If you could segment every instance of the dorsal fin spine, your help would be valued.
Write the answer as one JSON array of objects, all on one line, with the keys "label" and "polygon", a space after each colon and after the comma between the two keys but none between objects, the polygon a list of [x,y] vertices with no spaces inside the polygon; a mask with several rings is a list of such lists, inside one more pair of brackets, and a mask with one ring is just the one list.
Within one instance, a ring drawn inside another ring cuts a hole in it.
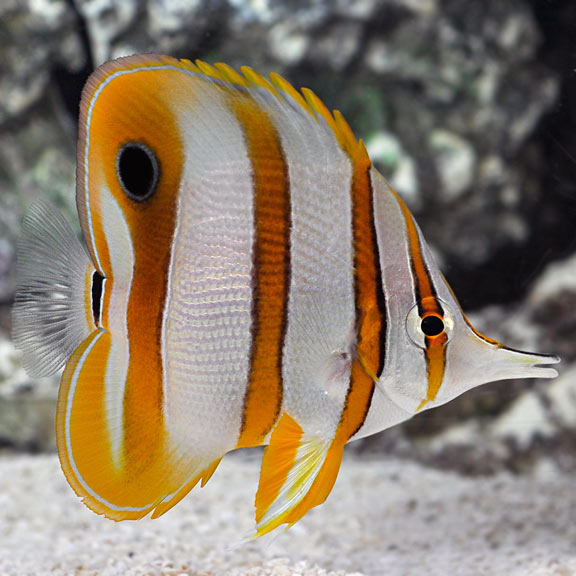
[{"label": "dorsal fin spine", "polygon": [[265,89],[273,94],[277,97],[280,96],[275,87],[264,77],[256,72],[251,68],[247,66],[242,66],[241,71],[244,76],[250,84],[261,87]]},{"label": "dorsal fin spine", "polygon": [[218,71],[211,65],[200,60],[196,60],[195,64],[202,74],[215,79],[222,80],[226,81]]},{"label": "dorsal fin spine", "polygon": [[346,151],[353,161],[365,163],[370,167],[371,163],[364,144],[355,137],[349,125],[339,110],[331,112],[322,101],[311,89],[303,88],[299,92],[286,79],[275,73],[271,73],[268,79],[247,66],[242,66],[239,73],[228,65],[223,63],[209,64],[200,60],[193,62],[186,60],[179,60],[183,65],[194,72],[233,86],[240,86],[247,88],[254,86],[265,89],[277,98],[290,98],[303,109],[317,119],[322,118],[334,134],[341,148]]},{"label": "dorsal fin spine", "polygon": [[314,115],[313,112],[308,105],[300,92],[293,87],[288,81],[276,73],[272,73],[270,76],[270,80],[275,87],[289,96],[299,105],[305,110],[312,115]]},{"label": "dorsal fin spine", "polygon": [[242,74],[238,73],[238,72],[228,65],[223,63],[215,63],[214,66],[217,71],[221,73],[224,79],[232,84],[236,84],[244,86],[248,86],[248,83]]}]

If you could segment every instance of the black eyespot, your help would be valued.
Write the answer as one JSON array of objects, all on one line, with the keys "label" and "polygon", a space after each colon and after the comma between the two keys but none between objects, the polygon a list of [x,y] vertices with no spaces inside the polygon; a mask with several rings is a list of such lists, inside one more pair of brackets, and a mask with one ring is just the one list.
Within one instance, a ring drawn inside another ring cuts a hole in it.
[{"label": "black eyespot", "polygon": [[117,154],[116,169],[117,175],[122,188],[128,197],[137,202],[143,202],[153,195],[157,187],[160,174],[160,168],[158,160],[156,156],[152,150],[143,144],[136,142],[131,142],[122,146]]},{"label": "black eyespot", "polygon": [[425,317],[421,321],[421,329],[424,334],[431,337],[436,336],[442,333],[445,328],[443,320],[439,316],[430,315]]},{"label": "black eyespot", "polygon": [[102,301],[105,278],[98,273],[98,271],[94,271],[92,276],[91,295],[92,310],[94,321],[97,326],[100,326],[102,311]]}]

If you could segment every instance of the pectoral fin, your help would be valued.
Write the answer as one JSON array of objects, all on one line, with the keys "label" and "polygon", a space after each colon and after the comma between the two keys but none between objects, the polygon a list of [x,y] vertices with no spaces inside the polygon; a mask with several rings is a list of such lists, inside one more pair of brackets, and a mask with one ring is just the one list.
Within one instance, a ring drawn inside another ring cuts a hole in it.
[{"label": "pectoral fin", "polygon": [[256,501],[256,516],[257,528],[256,537],[261,536],[284,524],[292,525],[302,518],[310,509],[323,503],[331,491],[337,477],[345,444],[306,433],[290,415],[284,414],[272,434],[269,446],[265,449]]}]

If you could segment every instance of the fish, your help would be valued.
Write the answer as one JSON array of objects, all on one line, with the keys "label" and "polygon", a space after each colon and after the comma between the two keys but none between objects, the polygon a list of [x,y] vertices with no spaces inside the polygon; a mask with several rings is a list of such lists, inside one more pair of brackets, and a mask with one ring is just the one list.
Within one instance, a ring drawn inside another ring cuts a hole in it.
[{"label": "fish", "polygon": [[310,89],[296,89],[276,73],[265,77],[250,69],[143,54],[116,59],[94,70],[83,91],[79,121],[76,200],[84,246],[60,212],[44,199],[32,205],[24,219],[17,255],[18,283],[13,312],[13,338],[31,377],[62,373],[56,413],[58,454],[67,482],[90,509],[115,521],[162,516],[199,484],[205,486],[228,451],[265,445],[255,501],[255,538],[295,522],[326,500],[337,478],[346,443],[380,432],[487,382],[517,378],[555,378],[557,356],[517,351],[479,333],[467,319],[407,206],[372,163],[366,149],[338,111],[331,112]]}]

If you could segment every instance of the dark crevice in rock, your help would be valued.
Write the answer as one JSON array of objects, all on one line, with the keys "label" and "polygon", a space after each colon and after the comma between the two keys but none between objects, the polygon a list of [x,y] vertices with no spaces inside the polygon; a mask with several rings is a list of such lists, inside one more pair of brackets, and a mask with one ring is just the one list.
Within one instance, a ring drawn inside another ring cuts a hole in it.
[{"label": "dark crevice in rock", "polygon": [[[571,2],[531,0],[531,4],[543,39],[538,56],[539,61],[558,75],[561,81],[559,98],[553,109],[542,118],[537,129],[516,159],[527,178],[526,185],[535,185],[544,191],[540,201],[524,212],[530,233],[527,243],[505,245],[486,263],[465,268],[462,263],[447,259],[446,276],[457,295],[463,295],[462,304],[467,310],[478,309],[491,304],[508,304],[520,300],[525,296],[533,281],[548,263],[568,256],[576,247],[576,236],[574,224],[576,220],[576,134],[573,129],[576,118],[576,78],[574,71],[576,55],[576,4]],[[533,177],[537,182],[528,182]]]},{"label": "dark crevice in rock", "polygon": [[85,55],[84,65],[80,68],[72,71],[63,64],[55,66],[52,70],[51,75],[53,83],[57,89],[63,104],[76,126],[78,119],[80,101],[82,90],[90,74],[95,68],[87,22],[76,5],[74,0],[64,0],[69,8],[74,15],[76,22],[76,28],[79,39]]}]

